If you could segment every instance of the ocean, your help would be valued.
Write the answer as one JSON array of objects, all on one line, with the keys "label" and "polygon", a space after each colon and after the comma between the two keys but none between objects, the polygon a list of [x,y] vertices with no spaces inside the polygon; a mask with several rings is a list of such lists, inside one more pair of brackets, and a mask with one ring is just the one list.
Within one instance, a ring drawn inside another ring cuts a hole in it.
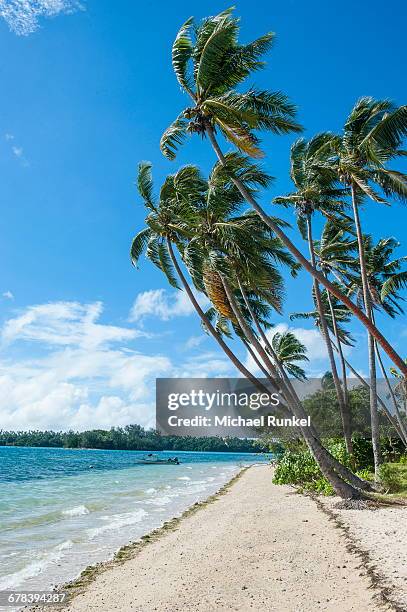
[{"label": "ocean", "polygon": [[135,460],[147,453],[134,451],[80,450],[37,448],[0,447],[0,590],[47,590],[76,577],[88,565],[109,559],[120,546],[136,540],[168,519],[179,515],[195,502],[204,499],[217,490],[244,466],[265,461],[265,457],[260,455],[229,453],[175,452],[159,453],[165,456],[178,456],[181,465],[135,465]]}]

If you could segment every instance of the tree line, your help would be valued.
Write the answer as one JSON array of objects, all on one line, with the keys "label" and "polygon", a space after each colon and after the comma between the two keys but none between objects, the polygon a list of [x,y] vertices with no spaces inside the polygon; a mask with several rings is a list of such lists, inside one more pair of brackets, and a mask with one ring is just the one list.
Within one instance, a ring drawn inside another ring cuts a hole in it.
[{"label": "tree line", "polygon": [[230,438],[177,436],[163,436],[153,429],[145,429],[139,425],[134,424],[123,427],[113,427],[108,430],[101,429],[89,430],[80,432],[68,431],[0,431],[0,446],[49,447],[74,449],[83,448],[94,449],[117,450],[163,451],[167,450],[213,452],[239,452],[246,453],[264,451],[266,446],[260,445],[254,440],[231,437]]},{"label": "tree line", "polygon": [[[197,135],[211,145],[217,160],[207,178],[195,164],[188,164],[167,177],[155,193],[150,162],[139,164],[137,187],[147,211],[146,226],[134,237],[130,256],[136,268],[143,254],[164,273],[169,284],[186,292],[204,328],[241,374],[251,380],[262,393],[268,391],[231,348],[231,339],[241,342],[264,377],[278,381],[290,413],[304,419],[307,412],[292,383],[292,377],[306,376],[300,364],[306,358],[305,349],[291,333],[272,337],[273,313],[283,311],[286,275],[297,276],[300,269],[309,273],[314,311],[293,313],[293,317],[313,318],[325,341],[347,453],[353,457],[353,438],[348,385],[349,374],[356,376],[369,395],[370,428],[376,480],[382,463],[380,413],[384,414],[397,437],[407,445],[407,431],[404,417],[407,364],[379,329],[376,320],[378,312],[393,318],[403,313],[401,290],[407,285],[406,257],[394,255],[400,243],[387,236],[376,242],[362,224],[361,208],[372,202],[389,204],[393,200],[407,201],[407,175],[391,165],[406,154],[402,145],[407,132],[407,106],[397,106],[390,101],[361,97],[345,119],[342,133],[323,132],[307,140],[298,137],[291,147],[290,172],[292,192],[274,198],[272,214],[259,204],[259,195],[273,183],[269,171],[256,160],[264,157],[259,133],[283,134],[298,133],[303,129],[296,119],[297,109],[284,93],[242,87],[247,78],[266,65],[262,58],[271,46],[275,34],[266,34],[244,45],[239,41],[240,23],[231,9],[197,23],[191,17],[181,27],[172,46],[172,63],[178,83],[190,101],[164,133],[160,144],[162,153],[171,161],[189,136]],[[303,427],[300,432],[321,471],[337,494],[345,498],[359,498],[380,487],[356,475],[349,467],[353,462],[341,462],[325,447],[316,429]],[[365,380],[345,357],[344,347],[355,343],[346,325],[355,317],[367,334],[369,380]],[[274,214],[280,205],[290,209],[309,254],[304,255],[288,235],[291,225]],[[387,381],[393,407],[389,409],[378,392],[376,381],[379,368]],[[399,394],[395,394],[383,362],[384,353],[393,364],[392,375],[399,377]],[[196,291],[206,295],[212,306],[204,312],[196,298]],[[314,219],[318,214],[326,220],[321,236],[315,234]]]}]

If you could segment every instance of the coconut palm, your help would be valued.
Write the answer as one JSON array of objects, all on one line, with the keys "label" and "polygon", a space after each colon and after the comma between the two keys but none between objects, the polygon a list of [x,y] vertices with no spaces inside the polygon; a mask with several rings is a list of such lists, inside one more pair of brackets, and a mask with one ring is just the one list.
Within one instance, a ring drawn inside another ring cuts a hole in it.
[{"label": "coconut palm", "polygon": [[276,332],[272,338],[272,344],[278,359],[288,373],[295,378],[299,380],[305,380],[306,376],[305,371],[296,362],[310,361],[309,360],[306,354],[306,347],[297,338],[292,332],[287,331],[283,333]]},{"label": "coconut palm", "polygon": [[[139,192],[149,213],[146,219],[147,227],[140,231],[133,239],[130,254],[133,265],[137,267],[141,256],[145,252],[148,259],[164,273],[170,285],[178,289],[182,285],[205,327],[235,366],[243,375],[256,384],[254,377],[231,350],[205,314],[198,302],[177,260],[174,250],[174,244],[182,249],[183,239],[182,227],[179,223],[180,214],[189,212],[191,200],[197,203],[202,202],[207,185],[195,166],[187,166],[180,169],[176,174],[168,176],[161,188],[158,200],[154,197],[150,163],[140,163],[137,182]],[[266,387],[262,386],[263,392],[267,392]]]},{"label": "coconut palm", "polygon": [[[168,280],[173,286],[178,286],[178,279],[187,293],[203,324],[235,366],[260,390],[267,393],[267,388],[249,372],[227,345],[219,331],[214,328],[209,317],[201,309],[175,255],[174,244],[189,268],[194,283],[203,290],[205,285],[203,279],[199,280],[199,270],[204,271],[203,263],[199,263],[199,255],[211,246],[209,258],[213,268],[221,277],[226,296],[236,321],[232,321],[235,325],[239,325],[247,340],[253,342],[253,333],[243,313],[243,301],[239,302],[238,293],[228,277],[230,273],[221,261],[222,247],[207,241],[208,237],[191,236],[191,231],[196,232],[196,215],[204,209],[210,198],[215,198],[216,203],[220,201],[212,184],[204,193],[204,182],[197,169],[192,166],[187,166],[166,179],[161,189],[158,201],[154,199],[150,168],[149,164],[141,164],[138,181],[139,190],[149,211],[146,221],[148,227],[138,233],[133,242],[131,252],[132,261],[136,266],[144,250],[154,264],[165,273]],[[360,489],[368,488],[368,484],[359,479],[336,460],[323,447],[313,431],[302,427],[302,432],[323,473],[342,497],[361,497]],[[261,232],[245,232],[240,226],[245,223],[260,225],[257,216],[250,214],[244,218],[231,221],[231,234],[219,228],[219,235],[222,239],[231,240],[234,233],[233,242],[248,242],[248,235],[261,239]],[[303,417],[304,413],[294,405],[295,414]],[[245,249],[250,253],[256,251],[247,244]],[[229,212],[233,209],[233,205],[225,204]],[[250,255],[246,262],[250,268]],[[240,241],[236,240],[241,231]],[[238,247],[234,253],[240,252]],[[352,480],[357,489],[351,484]],[[206,217],[210,220],[211,214]],[[258,345],[254,343],[256,350]]]},{"label": "coconut palm", "polygon": [[[215,276],[214,304],[224,320],[230,319],[233,327],[239,329],[238,336],[243,336],[250,347],[257,353],[266,369],[267,376],[275,379],[283,390],[283,394],[294,413],[302,418],[306,416],[299,399],[274,349],[265,336],[258,316],[253,307],[253,296],[275,307],[274,287],[276,283],[275,271],[266,261],[270,258],[291,267],[295,273],[294,261],[278,242],[270,240],[268,227],[251,213],[237,217],[230,217],[230,211],[235,212],[233,198],[240,200],[240,192],[236,190],[225,167],[218,163],[210,175],[208,196],[204,202],[189,219],[190,240],[183,252],[183,257],[197,288],[207,287]],[[340,464],[322,447],[317,439],[306,431],[304,436],[315,451],[346,479],[361,487],[367,486]],[[230,154],[227,159],[227,164],[236,164],[235,174],[239,172],[246,184],[256,176],[256,167],[243,157]],[[208,274],[208,266],[212,272],[209,281],[197,279],[197,270],[204,276]],[[250,324],[254,324],[265,343],[263,347]],[[270,298],[270,292],[266,287],[271,284],[274,288]],[[282,224],[281,220],[275,219],[275,223]],[[340,488],[341,484],[337,481],[335,487]]]},{"label": "coconut palm", "polygon": [[[340,224],[335,220],[328,220],[322,231],[320,240],[315,242],[314,248],[320,268],[325,277],[333,277],[333,283],[338,282],[341,289],[349,283],[347,276],[347,267],[353,263],[353,254],[357,247],[357,243],[355,239],[347,234],[347,230],[354,229],[341,220]],[[344,399],[348,400],[347,380],[347,370],[342,345],[342,340],[339,333],[334,303],[336,299],[328,292],[327,297],[334,335],[335,335],[337,350],[341,365],[344,395]],[[343,307],[343,315],[349,320],[350,314],[346,307]]]},{"label": "coconut palm", "polygon": [[[398,155],[403,154],[400,148],[403,140],[407,133],[407,106],[397,107],[387,100],[375,100],[366,96],[357,101],[345,123],[343,134],[332,139],[332,145],[334,153],[333,164],[342,183],[351,190],[353,214],[358,242],[360,271],[364,306],[367,317],[372,320],[372,304],[368,284],[364,246],[364,242],[359,210],[366,197],[380,203],[385,203],[387,197],[395,197],[401,200],[407,200],[407,175],[388,167],[388,163]],[[368,328],[369,367],[371,382],[371,410],[372,432],[376,475],[381,461],[379,437],[379,425],[375,389],[376,367],[374,333]]]},{"label": "coconut palm", "polygon": [[[173,44],[172,55],[173,68],[181,88],[189,95],[192,105],[182,111],[164,133],[161,140],[162,153],[173,160],[178,148],[184,141],[189,132],[208,137],[220,162],[226,164],[225,158],[216,137],[219,132],[238,149],[256,158],[262,155],[257,134],[261,130],[268,130],[277,134],[299,131],[301,127],[294,121],[295,109],[284,94],[250,89],[242,93],[240,87],[250,74],[264,66],[261,57],[271,46],[273,34],[269,33],[246,45],[241,45],[238,40],[239,22],[232,14],[232,8],[204,20],[196,26],[192,18],[188,19],[180,29]],[[301,265],[349,308],[370,331],[384,349],[392,361],[407,377],[407,368],[397,353],[362,310],[317,270],[297,248],[282,229],[263,209],[238,176],[231,177],[242,195]]]},{"label": "coconut palm", "polygon": [[[368,298],[373,311],[382,310],[392,318],[404,312],[401,303],[405,300],[398,292],[407,286],[407,271],[401,269],[407,261],[407,256],[394,257],[394,252],[401,244],[393,237],[381,239],[375,244],[371,235],[363,235],[363,247]],[[362,303],[364,299],[363,290],[363,283],[359,267],[359,259],[348,262],[348,286],[356,295],[358,300]]]},{"label": "coconut palm", "polygon": [[[347,205],[343,199],[346,194],[346,190],[337,188],[337,174],[328,165],[324,166],[329,154],[329,147],[332,137],[330,133],[321,133],[307,141],[302,138],[297,140],[291,147],[291,163],[290,176],[296,190],[286,196],[277,197],[272,201],[285,206],[293,206],[298,218],[298,223],[301,231],[308,241],[311,262],[314,268],[318,266],[315,250],[313,231],[313,216],[317,211],[330,218],[335,214],[340,214]],[[348,453],[353,454],[350,421],[350,411],[345,390],[345,377],[342,386],[338,373],[321,296],[321,290],[318,282],[314,277],[313,291],[319,315],[319,328],[327,349],[330,364],[343,426]]]},{"label": "coconut palm", "polygon": [[[371,317],[375,322],[375,310],[382,311],[393,318],[404,312],[400,302],[405,301],[398,293],[407,283],[407,271],[400,269],[407,261],[407,256],[394,258],[394,250],[401,244],[393,238],[382,238],[375,245],[372,236],[364,235],[364,252],[367,287],[371,309]],[[403,433],[404,437],[407,441],[407,430],[401,418],[397,401],[385,369],[379,347],[375,344],[376,356],[383,376],[385,380],[393,405],[399,427]],[[359,259],[349,266],[354,270],[354,274],[347,274],[351,284],[351,291],[355,292],[360,301],[364,301],[362,278],[359,274]]]}]

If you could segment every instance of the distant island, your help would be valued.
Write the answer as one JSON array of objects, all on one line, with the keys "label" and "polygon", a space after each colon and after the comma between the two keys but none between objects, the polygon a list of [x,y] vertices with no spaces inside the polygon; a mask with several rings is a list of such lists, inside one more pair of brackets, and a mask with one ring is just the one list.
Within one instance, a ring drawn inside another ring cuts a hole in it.
[{"label": "distant island", "polygon": [[139,425],[133,424],[122,427],[113,427],[109,430],[97,429],[80,432],[70,431],[6,431],[0,430],[0,446],[49,447],[75,449],[83,448],[90,449],[160,451],[170,450],[212,452],[262,452],[266,450],[259,440],[241,439],[236,437],[224,438],[217,437],[163,436],[153,429],[146,430]]}]

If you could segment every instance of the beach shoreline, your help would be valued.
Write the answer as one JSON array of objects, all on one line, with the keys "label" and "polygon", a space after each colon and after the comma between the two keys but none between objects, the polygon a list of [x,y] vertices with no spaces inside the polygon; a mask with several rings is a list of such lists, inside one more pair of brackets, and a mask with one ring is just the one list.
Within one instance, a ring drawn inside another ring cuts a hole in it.
[{"label": "beach shoreline", "polygon": [[272,468],[268,466],[245,467],[217,492],[139,540],[120,549],[113,560],[85,569],[79,578],[61,588],[69,593],[69,601],[63,609],[71,612],[125,610],[166,612],[185,611],[259,609],[297,611],[322,610],[326,611],[401,610],[392,600],[387,583],[371,572],[357,546],[351,547],[343,529],[332,523],[332,519],[311,497],[298,494],[291,487],[272,485]]},{"label": "beach shoreline", "polygon": [[[162,525],[148,532],[135,541],[122,546],[116,551],[111,559],[107,559],[96,564],[85,567],[77,578],[76,578],[56,587],[55,592],[66,592],[68,601],[80,593],[101,574],[116,566],[121,565],[130,559],[134,558],[143,548],[152,542],[157,540],[168,532],[176,529],[181,522],[187,517],[195,513],[225,494],[233,485],[251,466],[240,467],[240,470],[235,474],[214,493],[202,500],[195,502],[184,510],[181,514],[164,521]],[[36,606],[31,610],[37,610],[42,609]],[[45,610],[50,610],[49,605]]]}]

